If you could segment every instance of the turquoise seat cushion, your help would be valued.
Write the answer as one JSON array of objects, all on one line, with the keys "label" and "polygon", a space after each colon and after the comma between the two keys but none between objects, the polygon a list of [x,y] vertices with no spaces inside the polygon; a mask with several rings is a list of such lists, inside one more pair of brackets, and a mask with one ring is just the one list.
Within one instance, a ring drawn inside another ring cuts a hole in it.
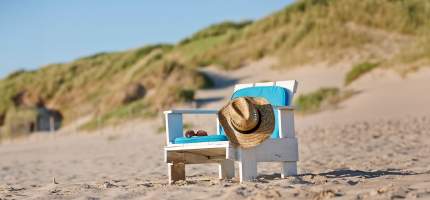
[{"label": "turquoise seat cushion", "polygon": [[[235,98],[248,96],[253,97],[262,97],[269,101],[271,105],[276,106],[286,106],[290,105],[289,98],[290,93],[288,92],[290,91],[285,88],[277,86],[258,86],[256,87],[244,88],[236,91],[232,96],[231,99],[235,99]],[[278,119],[278,115],[274,108],[275,120],[275,127],[273,132],[271,136],[271,138],[279,138]],[[222,128],[221,130],[221,134],[225,136],[225,134]]]},{"label": "turquoise seat cushion", "polygon": [[183,137],[175,138],[174,143],[177,144],[195,143],[203,142],[207,142],[224,141],[228,141],[228,138],[224,135],[209,135],[207,136],[194,136],[189,138],[185,137]]}]

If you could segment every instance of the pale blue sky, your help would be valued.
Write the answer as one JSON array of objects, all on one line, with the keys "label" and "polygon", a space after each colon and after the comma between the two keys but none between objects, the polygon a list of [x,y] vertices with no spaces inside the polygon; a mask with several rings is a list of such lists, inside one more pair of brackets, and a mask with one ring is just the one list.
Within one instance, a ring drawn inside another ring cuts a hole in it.
[{"label": "pale blue sky", "polygon": [[0,0],[0,77],[18,69],[34,69],[43,65],[51,63],[69,61],[79,57],[88,55],[103,51],[114,51],[143,46],[143,45],[162,42],[175,43],[196,31],[211,24],[227,20],[238,21],[248,19],[258,19],[283,8],[292,0],[262,0],[258,1],[240,0],[191,0],[171,1],[163,0],[145,1],[81,0],[69,1],[47,0],[29,0],[25,1],[7,0]]}]

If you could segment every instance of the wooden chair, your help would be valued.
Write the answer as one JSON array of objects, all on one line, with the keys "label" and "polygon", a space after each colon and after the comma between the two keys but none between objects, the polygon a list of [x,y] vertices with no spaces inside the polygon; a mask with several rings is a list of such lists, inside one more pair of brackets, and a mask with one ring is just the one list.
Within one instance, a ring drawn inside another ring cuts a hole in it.
[{"label": "wooden chair", "polygon": [[[281,174],[282,178],[291,175],[297,175],[298,147],[298,143],[295,136],[294,123],[294,109],[289,105],[297,88],[297,81],[293,80],[258,83],[242,84],[235,85],[233,97],[236,94],[246,90],[264,90],[272,88],[285,90],[289,95],[281,98],[286,98],[287,105],[280,106],[271,104],[275,109],[277,132],[275,130],[271,137],[259,145],[253,148],[247,149],[236,147],[227,140],[218,122],[216,123],[217,129],[217,135],[213,136],[206,136],[195,138],[198,140],[190,143],[185,142],[177,143],[180,139],[184,139],[183,132],[183,115],[188,114],[194,114],[198,115],[209,114],[217,114],[218,110],[173,110],[165,111],[166,133],[166,145],[164,149],[165,156],[165,160],[168,164],[168,168],[169,184],[179,180],[185,180],[185,164],[219,163],[219,178],[221,179],[234,177],[235,173],[234,163],[236,160],[239,164],[240,182],[252,180],[257,177],[257,162],[280,162],[282,167]],[[278,98],[276,95],[271,98]]]}]

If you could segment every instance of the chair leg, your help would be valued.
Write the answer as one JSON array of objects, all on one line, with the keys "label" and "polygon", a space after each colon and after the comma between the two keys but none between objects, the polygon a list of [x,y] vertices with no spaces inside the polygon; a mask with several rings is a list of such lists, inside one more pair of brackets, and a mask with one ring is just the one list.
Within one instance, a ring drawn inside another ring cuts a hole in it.
[{"label": "chair leg", "polygon": [[169,184],[172,184],[177,181],[181,180],[185,180],[185,164],[183,163],[168,163],[168,168]]},{"label": "chair leg", "polygon": [[241,149],[240,152],[239,164],[240,182],[246,181],[250,181],[256,178],[257,178],[257,163],[254,149]]},{"label": "chair leg", "polygon": [[224,160],[219,163],[219,179],[230,179],[234,177],[235,173],[234,161],[232,160]]},{"label": "chair leg", "polygon": [[282,178],[286,178],[288,176],[292,176],[297,175],[297,162],[295,161],[285,161],[287,162],[282,162],[282,171],[281,176]]}]

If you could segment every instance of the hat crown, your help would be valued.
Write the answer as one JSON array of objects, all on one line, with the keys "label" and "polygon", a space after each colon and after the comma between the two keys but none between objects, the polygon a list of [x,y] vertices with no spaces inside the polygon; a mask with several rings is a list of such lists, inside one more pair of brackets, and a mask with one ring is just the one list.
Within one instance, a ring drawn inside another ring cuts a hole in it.
[{"label": "hat crown", "polygon": [[259,115],[258,110],[252,102],[247,98],[240,98],[233,100],[231,103],[231,107],[230,112],[231,122],[234,128],[239,131],[248,131],[253,129],[258,125],[260,118],[259,120]]}]

